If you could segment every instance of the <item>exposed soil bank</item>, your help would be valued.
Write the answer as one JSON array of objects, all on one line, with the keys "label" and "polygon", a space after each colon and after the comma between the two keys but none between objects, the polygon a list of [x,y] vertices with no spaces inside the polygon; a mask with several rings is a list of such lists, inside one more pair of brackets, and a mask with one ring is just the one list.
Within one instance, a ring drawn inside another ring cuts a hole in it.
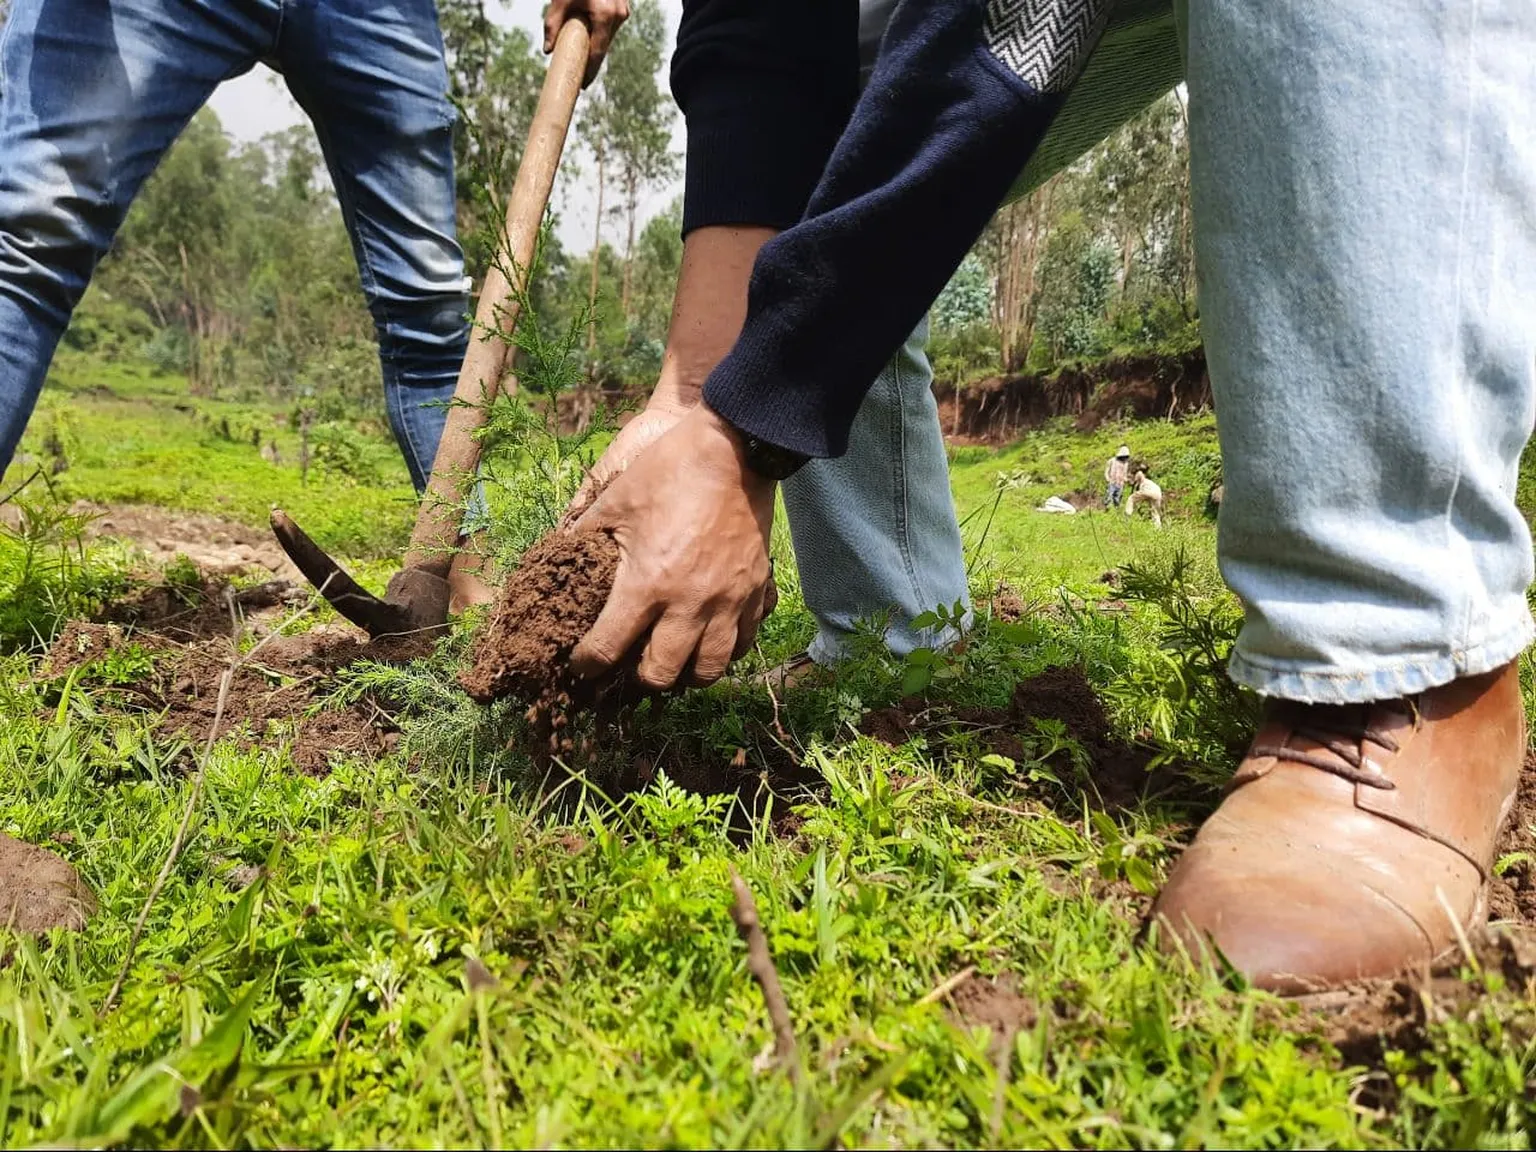
[{"label": "exposed soil bank", "polygon": [[960,388],[957,412],[955,387],[936,384],[934,390],[939,403],[941,423],[947,437],[959,443],[1004,444],[1056,417],[1071,416],[1078,431],[1091,431],[1104,421],[1121,418],[1172,418],[1197,412],[1212,406],[1212,396],[1203,347],[1178,356],[1137,356],[1100,361],[1084,367],[1068,367],[1047,375],[1029,374],[991,377]]}]

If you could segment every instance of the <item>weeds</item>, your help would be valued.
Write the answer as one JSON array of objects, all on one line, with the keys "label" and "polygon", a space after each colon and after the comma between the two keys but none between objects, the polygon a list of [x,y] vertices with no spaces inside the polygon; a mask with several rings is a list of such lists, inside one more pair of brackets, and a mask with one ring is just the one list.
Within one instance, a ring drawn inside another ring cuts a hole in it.
[{"label": "weeds", "polygon": [[[124,571],[101,554],[89,555],[85,543],[85,529],[91,517],[71,511],[58,497],[51,484],[40,473],[0,504],[0,509],[10,509],[12,517],[0,517],[0,652],[47,643],[68,618],[91,614],[107,598],[125,587]],[[35,483],[42,490],[33,497],[24,491]]]}]

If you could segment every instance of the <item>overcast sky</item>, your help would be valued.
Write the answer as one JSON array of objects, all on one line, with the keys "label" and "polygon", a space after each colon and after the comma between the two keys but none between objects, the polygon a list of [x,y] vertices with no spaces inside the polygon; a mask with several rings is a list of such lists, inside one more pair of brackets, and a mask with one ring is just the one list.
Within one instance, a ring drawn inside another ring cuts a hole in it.
[{"label": "overcast sky", "polygon": [[[226,130],[239,141],[254,141],[269,132],[304,122],[304,117],[276,75],[260,65],[253,72],[220,86],[211,101]],[[591,246],[595,200],[590,173],[574,171],[570,161],[581,159],[568,148],[566,161],[562,164],[562,178],[555,191],[556,207],[560,214],[558,233],[568,250],[586,251]],[[543,0],[487,0],[486,11],[496,23],[524,28],[541,45]],[[667,56],[660,78],[664,84],[682,0],[658,0],[669,22]],[[663,208],[679,190],[673,185],[653,191],[642,203],[642,215],[648,217]],[[605,238],[611,243],[622,242],[621,228],[615,221],[605,223]],[[681,154],[683,143],[681,117],[674,124],[674,150]]]}]

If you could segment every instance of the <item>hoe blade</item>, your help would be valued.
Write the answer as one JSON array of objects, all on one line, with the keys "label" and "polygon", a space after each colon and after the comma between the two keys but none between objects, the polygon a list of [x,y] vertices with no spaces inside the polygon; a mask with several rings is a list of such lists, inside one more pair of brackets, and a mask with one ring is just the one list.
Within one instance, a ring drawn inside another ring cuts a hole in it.
[{"label": "hoe blade", "polygon": [[408,607],[381,599],[363,588],[343,567],[321,548],[281,509],[274,508],[270,515],[270,523],[277,540],[302,573],[341,615],[376,638],[384,635],[405,633],[420,628]]}]

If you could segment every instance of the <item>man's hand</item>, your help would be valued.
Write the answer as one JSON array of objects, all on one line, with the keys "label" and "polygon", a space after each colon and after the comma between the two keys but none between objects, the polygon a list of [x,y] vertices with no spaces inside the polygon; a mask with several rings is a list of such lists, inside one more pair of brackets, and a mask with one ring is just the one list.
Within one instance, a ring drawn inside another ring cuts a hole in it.
[{"label": "man's hand", "polygon": [[638,667],[639,680],[658,691],[673,686],[691,663],[689,682],[699,687],[718,681],[733,660],[748,651],[764,614],[770,581],[768,548],[773,516],[775,484],[747,469],[736,431],[702,403],[691,410],[609,485],[576,527],[611,531],[621,557],[611,593],[600,618],[572,654],[572,665],[581,676],[600,676],[621,662],[650,630]]},{"label": "man's hand", "polygon": [[634,415],[617,434],[586,477],[563,517],[563,523],[572,523],[581,517],[615,478],[627,470],[642,453],[680,422],[694,405],[665,398],[659,389],[644,409]]},{"label": "man's hand", "polygon": [[552,53],[559,29],[571,18],[583,18],[588,26],[590,35],[588,63],[582,86],[590,85],[596,76],[618,29],[630,14],[629,0],[552,0],[544,18],[544,53]]}]

